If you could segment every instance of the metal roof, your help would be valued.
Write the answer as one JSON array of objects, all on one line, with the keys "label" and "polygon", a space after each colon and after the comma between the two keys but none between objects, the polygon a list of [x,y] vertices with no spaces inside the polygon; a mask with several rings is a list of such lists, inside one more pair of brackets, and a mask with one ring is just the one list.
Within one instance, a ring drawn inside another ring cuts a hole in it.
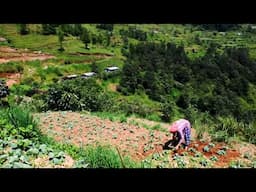
[{"label": "metal roof", "polygon": [[109,67],[104,70],[118,70],[120,68],[118,67]]}]

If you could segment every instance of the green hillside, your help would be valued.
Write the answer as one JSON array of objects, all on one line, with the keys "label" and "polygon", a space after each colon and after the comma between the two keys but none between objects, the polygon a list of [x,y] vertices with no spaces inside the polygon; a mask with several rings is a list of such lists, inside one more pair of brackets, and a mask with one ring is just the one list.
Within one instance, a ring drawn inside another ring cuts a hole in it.
[{"label": "green hillside", "polygon": [[[63,112],[70,111],[82,114],[87,113],[127,124],[130,117],[152,122],[155,125],[132,122],[145,129],[167,133],[161,124],[168,124],[179,118],[188,118],[195,130],[194,141],[211,142],[224,142],[230,146],[243,143],[253,146],[256,144],[256,95],[256,25],[252,24],[103,24],[0,24],[0,100],[1,110],[7,115],[0,118],[0,125],[2,148],[14,145],[13,151],[21,149],[19,157],[26,156],[27,160],[10,160],[10,154],[6,152],[0,155],[0,165],[18,167],[26,164],[30,167],[41,166],[34,162],[44,143],[50,148],[41,158],[48,158],[50,152],[51,160],[55,158],[56,165],[63,163],[64,154],[68,153],[73,162],[81,162],[73,165],[84,167],[91,165],[86,163],[86,158],[89,152],[81,141],[81,149],[74,139],[70,139],[71,143],[65,144],[59,142],[58,137],[50,138],[55,134],[37,133],[29,137],[25,132],[30,130],[31,122],[29,121],[21,125],[19,117],[24,109],[30,115],[39,114],[39,119],[54,111]],[[122,157],[114,152],[106,152],[113,156],[111,166],[123,167]],[[58,125],[61,129],[69,122],[54,123],[50,121],[45,129],[58,133]],[[128,167],[140,166],[131,160],[132,156],[127,155],[126,163]],[[18,141],[23,142],[31,142],[27,148],[20,148],[15,145]],[[252,156],[244,166],[253,167],[256,159]],[[38,149],[39,152],[31,156],[28,148]],[[34,124],[33,130],[42,130],[42,125]],[[87,78],[83,74],[92,72],[96,75]],[[117,67],[115,71],[106,72],[109,67]],[[99,130],[104,129],[105,125],[97,125]],[[114,133],[110,138],[119,138]],[[10,114],[18,115],[16,120]],[[86,121],[80,125],[86,127]],[[77,132],[70,132],[70,137]],[[206,166],[214,167],[214,165],[208,164]],[[22,164],[13,164],[17,161]],[[70,122],[75,122],[71,117]],[[48,161],[45,166],[50,166]],[[10,125],[15,131],[11,131]],[[74,127],[70,125],[68,129]],[[154,155],[149,157],[156,158]]]}]

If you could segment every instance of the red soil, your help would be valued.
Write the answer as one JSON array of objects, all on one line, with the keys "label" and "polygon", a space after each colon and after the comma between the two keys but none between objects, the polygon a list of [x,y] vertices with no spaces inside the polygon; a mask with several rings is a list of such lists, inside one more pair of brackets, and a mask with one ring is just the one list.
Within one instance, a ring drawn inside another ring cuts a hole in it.
[{"label": "red soil", "polygon": [[[150,131],[142,127],[126,123],[115,122],[105,119],[100,119],[99,117],[71,112],[51,112],[44,114],[40,114],[40,127],[44,133],[46,133],[54,138],[58,141],[72,143],[78,146],[91,144],[95,145],[99,143],[102,144],[109,144],[114,147],[118,147],[122,155],[129,155],[135,160],[142,160],[153,154],[158,152],[160,154],[163,150],[163,145],[170,140],[170,135],[164,132],[158,131]],[[225,155],[218,155],[217,152],[222,149],[225,143],[213,143],[216,145],[211,148],[209,152],[204,152],[203,148],[210,143],[197,141],[192,141],[190,147],[203,154],[208,159],[213,155],[217,157],[218,161],[214,163],[214,167],[228,167],[229,163],[233,160],[240,157],[240,153],[236,150],[228,148]],[[185,149],[179,149],[177,153],[181,154]],[[188,154],[193,156],[195,153],[188,150]],[[171,151],[170,158],[173,154]]]},{"label": "red soil", "polygon": [[13,84],[17,84],[19,83],[21,78],[21,74],[19,73],[0,73],[0,78],[2,78],[6,79],[6,85],[9,87],[13,85]]},{"label": "red soil", "polygon": [[0,64],[2,63],[6,63],[12,61],[25,61],[40,60],[44,60],[54,58],[52,55],[39,52],[33,51],[35,52],[30,51],[26,49],[20,49],[3,46],[1,47],[0,48]]}]

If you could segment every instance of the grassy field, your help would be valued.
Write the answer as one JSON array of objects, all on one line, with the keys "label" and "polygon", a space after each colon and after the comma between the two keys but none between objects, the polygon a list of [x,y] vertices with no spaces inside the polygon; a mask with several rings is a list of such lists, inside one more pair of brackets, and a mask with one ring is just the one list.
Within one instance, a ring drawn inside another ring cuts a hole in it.
[{"label": "grassy field", "polygon": [[[173,42],[179,45],[183,45],[189,57],[193,59],[205,55],[206,47],[211,41],[222,45],[219,49],[220,53],[224,47],[230,47],[234,46],[243,47],[248,47],[250,50],[250,54],[252,58],[256,58],[255,40],[252,33],[244,32],[246,28],[245,25],[241,32],[235,31],[230,31],[223,33],[211,31],[205,31],[203,32],[190,25],[164,24],[153,24],[149,25],[143,24],[115,24],[113,35],[110,46],[107,47],[102,45],[90,45],[91,49],[89,50],[84,49],[84,45],[80,40],[75,37],[69,36],[65,37],[63,42],[64,52],[58,52],[59,44],[57,35],[42,35],[37,31],[40,31],[40,25],[29,25],[31,33],[27,35],[20,35],[17,31],[17,26],[14,24],[2,24],[0,27],[0,36],[3,36],[11,41],[10,45],[18,48],[36,50],[52,54],[57,57],[54,61],[55,64],[60,64],[66,61],[73,64],[82,63],[89,64],[95,60],[102,70],[105,66],[115,65],[122,66],[125,59],[121,53],[121,48],[123,43],[120,36],[119,31],[124,29],[128,29],[128,27],[134,27],[148,33],[148,41],[162,42],[160,41],[169,42]],[[96,24],[83,24],[91,33],[98,34],[105,30],[96,29]],[[101,57],[92,54],[105,54],[112,55],[109,57]],[[129,38],[130,43],[137,43],[137,40]],[[75,53],[87,53],[88,55],[77,54]],[[121,43],[115,44],[116,41]],[[71,71],[76,73],[76,70]]]}]

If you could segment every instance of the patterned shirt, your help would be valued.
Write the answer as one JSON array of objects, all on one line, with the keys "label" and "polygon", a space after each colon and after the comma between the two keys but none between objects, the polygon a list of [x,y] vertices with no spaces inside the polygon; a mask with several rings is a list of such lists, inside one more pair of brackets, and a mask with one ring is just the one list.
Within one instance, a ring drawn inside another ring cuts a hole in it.
[{"label": "patterned shirt", "polygon": [[187,146],[190,144],[191,132],[191,125],[189,121],[185,119],[181,119],[176,122],[178,129],[177,131],[179,132],[181,136],[182,142],[183,143]]},{"label": "patterned shirt", "polygon": [[188,146],[190,143],[190,141],[191,129],[190,129],[187,127],[185,127],[183,132],[184,134],[185,141],[185,145]]}]

